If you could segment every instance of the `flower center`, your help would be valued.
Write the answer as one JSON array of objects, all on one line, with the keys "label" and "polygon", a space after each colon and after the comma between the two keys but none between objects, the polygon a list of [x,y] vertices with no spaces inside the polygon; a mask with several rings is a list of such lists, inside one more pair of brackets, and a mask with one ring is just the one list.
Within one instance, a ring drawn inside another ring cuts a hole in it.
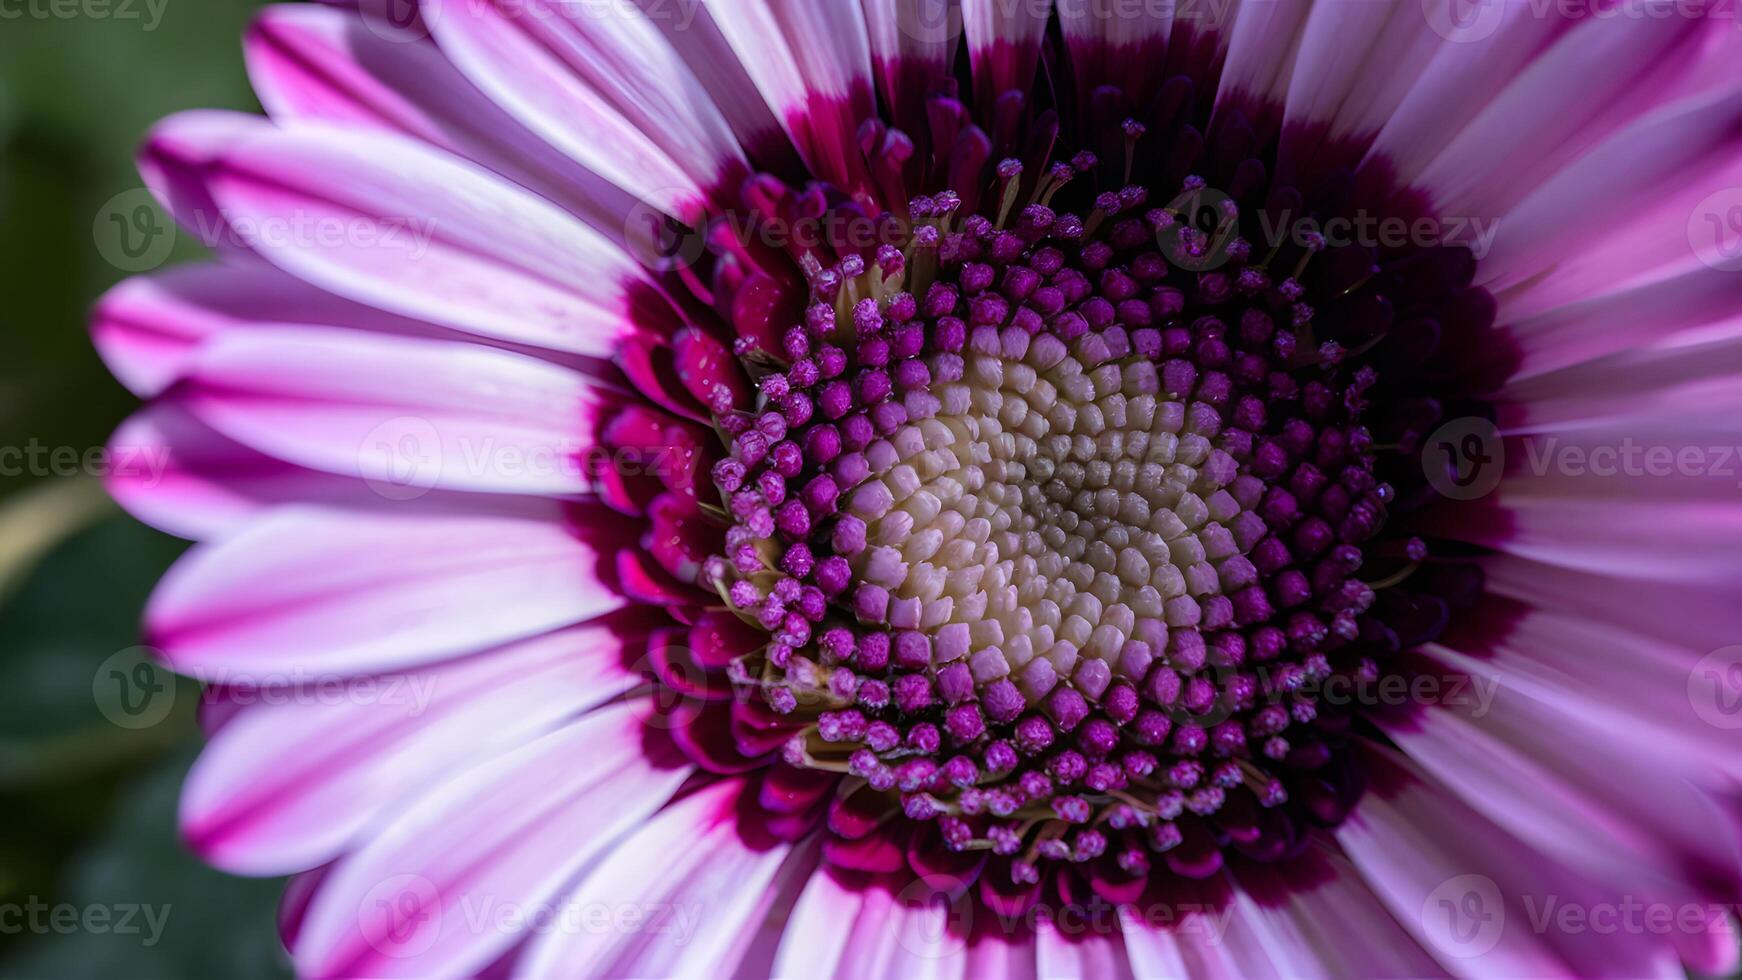
[{"label": "flower center", "polygon": [[[1195,380],[1177,370],[1170,391],[1153,361],[1088,334],[1072,349],[1054,334],[983,327],[961,352],[942,355],[932,389],[940,404],[934,417],[906,424],[867,452],[872,474],[850,494],[834,540],[862,582],[853,599],[858,616],[932,637],[931,663],[944,698],[960,702],[977,690],[994,718],[1002,721],[1067,684],[1089,702],[1098,701],[1116,676],[1140,683],[1156,654],[1170,650],[1170,629],[1188,636],[1204,622],[1203,603],[1251,583],[1256,575],[1245,555],[1264,530],[1229,491],[1238,464],[1212,442],[1223,426],[1214,404],[1191,400]],[[1226,622],[1231,615],[1225,599],[1212,615]]]},{"label": "flower center", "polygon": [[[1008,854],[1016,883],[1038,880],[1040,863],[1113,857],[1131,874],[1146,873],[1155,854],[1184,874],[1220,865],[1220,837],[1257,845],[1263,810],[1284,805],[1330,757],[1338,732],[1318,724],[1316,685],[1337,671],[1372,677],[1378,669],[1365,657],[1332,658],[1357,635],[1375,592],[1354,577],[1392,493],[1374,477],[1371,440],[1360,420],[1374,370],[1345,368],[1341,345],[1313,342],[1313,311],[1294,276],[1278,276],[1237,236],[1214,237],[1189,223],[1203,184],[1192,179],[1169,208],[1149,208],[1142,188],[1098,195],[1087,214],[1058,214],[1044,204],[1073,171],[1064,166],[1039,183],[1028,206],[956,221],[953,194],[915,201],[902,239],[828,267],[811,262],[813,305],[784,339],[791,366],[761,378],[762,415],[722,419],[732,453],[714,472],[733,526],[703,576],[739,615],[769,631],[769,645],[734,662],[733,680],[807,726],[786,746],[787,763],[855,776],[856,796],[935,824],[949,848]],[[1219,201],[1223,232],[1238,227],[1237,208]],[[1297,276],[1312,254],[1288,257]]]}]

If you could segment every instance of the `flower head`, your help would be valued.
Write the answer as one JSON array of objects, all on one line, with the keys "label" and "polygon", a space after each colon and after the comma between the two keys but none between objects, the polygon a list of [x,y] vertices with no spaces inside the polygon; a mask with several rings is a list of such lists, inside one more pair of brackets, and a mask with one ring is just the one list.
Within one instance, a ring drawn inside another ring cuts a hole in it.
[{"label": "flower head", "polygon": [[[249,37],[250,69],[271,118],[189,113],[162,124],[142,157],[146,180],[221,259],[122,285],[98,308],[95,337],[117,374],[151,402],[116,441],[170,452],[163,480],[116,478],[113,492],[144,519],[202,540],[153,597],[146,627],[170,665],[212,684],[211,741],[183,797],[186,835],[215,864],[248,874],[298,873],[283,919],[299,970],[312,975],[910,972],[921,959],[959,970],[1385,974],[1611,972],[1730,968],[1721,907],[1738,893],[1724,705],[1736,690],[1719,645],[1732,610],[1731,515],[1709,468],[1662,482],[1519,466],[1564,439],[1591,462],[1622,433],[1685,449],[1733,368],[1724,198],[1742,103],[1723,69],[1736,43],[1709,19],[1452,18],[1445,4],[1248,3],[1210,19],[1093,4],[854,0],[579,5],[426,0],[409,28],[337,8],[269,8]],[[1631,893],[1710,910],[1677,934],[1576,935],[1504,921],[1539,896],[1620,904]],[[309,678],[339,680],[337,701],[299,697]]]}]

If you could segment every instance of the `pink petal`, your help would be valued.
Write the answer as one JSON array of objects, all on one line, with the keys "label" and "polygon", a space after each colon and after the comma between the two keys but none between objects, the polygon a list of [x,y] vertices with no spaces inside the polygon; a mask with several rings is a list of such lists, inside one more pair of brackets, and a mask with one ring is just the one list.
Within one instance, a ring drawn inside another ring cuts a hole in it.
[{"label": "pink petal", "polygon": [[614,845],[621,834],[655,813],[689,774],[668,751],[650,755],[638,711],[625,704],[600,710],[577,722],[457,775],[386,822],[361,848],[339,862],[314,897],[293,953],[299,975],[314,977],[467,975],[491,963],[513,944],[531,935],[539,905],[553,901],[567,880]]},{"label": "pink petal", "polygon": [[969,46],[975,90],[994,96],[1012,90],[1026,92],[1031,88],[1051,10],[1043,4],[1011,3],[1001,0],[962,0],[963,27]]},{"label": "pink petal", "polygon": [[1597,239],[1608,238],[1618,231],[1628,231],[1628,257],[1635,270],[1657,264],[1640,254],[1643,235],[1637,226],[1639,213],[1665,209],[1649,241],[1662,250],[1664,260],[1685,258],[1688,250],[1688,220],[1700,198],[1731,184],[1715,172],[1731,165],[1742,140],[1742,91],[1731,87],[1717,94],[1683,101],[1641,118],[1550,178],[1501,219],[1492,252],[1484,257],[1478,273],[1481,283],[1496,292],[1537,279],[1558,265],[1579,263]]},{"label": "pink petal", "polygon": [[827,866],[809,879],[784,933],[773,976],[831,976],[839,978],[876,978],[893,976],[962,977],[966,966],[968,940],[956,930],[966,924],[924,880],[916,880],[904,872],[886,879],[845,878],[850,874]]},{"label": "pink petal", "polygon": [[1594,944],[1590,935],[1559,930],[1550,919],[1545,928],[1532,927],[1556,903],[1588,908],[1621,902],[1624,894],[1599,888],[1577,872],[1517,841],[1391,750],[1369,745],[1361,758],[1373,782],[1354,812],[1335,834],[1340,845],[1392,915],[1446,968],[1464,974],[1488,976],[1612,975],[1619,976],[1656,976],[1674,964],[1673,953],[1661,937],[1619,931]]},{"label": "pink petal", "polygon": [[321,324],[400,333],[433,332],[435,328],[340,299],[250,257],[245,262],[178,265],[158,273],[130,278],[110,290],[97,302],[92,325],[93,339],[106,364],[134,393],[142,397],[156,396],[181,376],[195,349],[207,338],[234,326],[263,321]]},{"label": "pink petal", "polygon": [[[1543,563],[1637,580],[1696,584],[1712,581],[1735,581],[1742,568],[1742,508],[1727,501],[1629,499],[1559,496],[1525,496],[1517,493],[1499,496],[1493,520],[1448,521],[1435,525],[1438,533]],[[1650,484],[1644,478],[1633,482],[1637,491],[1647,491]],[[1603,535],[1591,535],[1591,528],[1604,528]]]},{"label": "pink petal", "polygon": [[309,868],[337,857],[382,809],[469,765],[515,748],[590,708],[626,693],[639,679],[626,668],[625,648],[634,639],[603,623],[566,630],[421,671],[350,679],[290,673],[261,688],[233,692],[245,705],[212,739],[189,775],[182,794],[181,823],[184,837],[207,861],[237,874],[278,875]]},{"label": "pink petal", "polygon": [[229,217],[211,194],[206,173],[226,150],[249,138],[272,130],[269,121],[257,115],[219,110],[189,110],[166,117],[153,127],[139,151],[138,167],[145,184],[182,229],[192,233],[200,244],[227,252],[243,250],[245,244],[228,224]]},{"label": "pink petal", "polygon": [[610,357],[622,338],[636,332],[636,302],[651,288],[627,255],[563,211],[453,156],[391,134],[310,124],[251,138],[231,147],[210,169],[208,187],[256,252],[297,277],[359,302],[471,333],[597,357]]},{"label": "pink petal", "polygon": [[157,588],[146,613],[148,639],[177,671],[234,683],[291,671],[352,675],[432,662],[596,617],[621,606],[624,600],[599,579],[597,553],[578,538],[569,516],[553,506],[519,513],[441,515],[408,504],[390,512],[352,513],[301,507],[282,509],[233,536],[197,547],[173,567]]},{"label": "pink petal", "polygon": [[427,17],[443,51],[456,67],[509,114],[593,173],[667,214],[692,218],[717,181],[744,168],[735,137],[705,89],[647,18],[630,3],[580,11],[560,2],[492,0],[432,0]]},{"label": "pink petal", "polygon": [[841,0],[825,7],[806,0],[744,0],[708,6],[712,19],[749,73],[814,173],[845,188],[869,191],[870,183],[856,137],[860,123],[876,114],[870,47],[860,0]]},{"label": "pink petal", "polygon": [[1236,873],[1233,914],[1243,921],[1285,975],[1311,963],[1310,970],[1330,976],[1425,977],[1441,972],[1434,960],[1392,916],[1362,880],[1357,869],[1328,839],[1314,835],[1304,852],[1293,860],[1271,864],[1243,864]]},{"label": "pink petal", "polygon": [[815,842],[801,846],[771,841],[751,845],[741,836],[737,816],[746,781],[733,778],[716,783],[664,809],[616,847],[557,908],[584,917],[597,908],[635,910],[635,918],[601,936],[587,929],[557,929],[535,942],[516,970],[527,977],[734,975],[762,923],[776,906],[783,891],[794,892],[816,866]]},{"label": "pink petal", "polygon": [[1036,958],[1038,976],[1052,978],[1095,978],[1123,978],[1129,980],[1138,976],[1127,954],[1122,936],[1118,930],[1084,929],[1080,926],[1073,927],[1069,935],[1065,935],[1051,917],[1041,917],[1036,932]]},{"label": "pink petal", "polygon": [[924,120],[924,103],[950,75],[962,29],[960,10],[947,0],[896,0],[886,3],[872,3],[864,7],[870,49],[877,74],[878,89],[891,111],[894,124],[904,128]]},{"label": "pink petal", "polygon": [[265,455],[222,436],[189,414],[178,399],[161,400],[139,411],[119,428],[108,444],[109,468],[104,484],[111,495],[135,517],[169,533],[198,540],[216,538],[237,530],[272,507],[295,503],[319,503],[350,507],[381,507],[389,501],[363,483],[309,470]]},{"label": "pink petal", "polygon": [[1667,642],[1685,650],[1710,651],[1734,643],[1736,638],[1731,624],[1736,604],[1742,601],[1742,592],[1734,582],[1712,581],[1697,584],[1645,581],[1553,566],[1508,555],[1494,555],[1484,560],[1488,592],[1548,611],[1581,618],[1646,638]]},{"label": "pink petal", "polygon": [[[1727,720],[1721,709],[1731,695],[1742,696],[1722,667],[1721,658],[1708,658],[1710,647],[1690,648],[1630,630],[1627,623],[1552,608],[1515,614],[1505,635],[1480,650],[1484,662],[1471,667],[1468,655],[1445,646],[1429,646],[1428,653],[1486,680],[1493,703],[1516,711],[1545,702],[1557,703],[1615,733],[1626,733],[1632,745],[1614,750],[1648,754],[1663,773],[1713,786],[1722,784],[1722,773],[1742,774],[1742,761],[1734,757],[1734,731],[1712,722]],[[1631,601],[1599,592],[1598,598],[1623,612]],[[1566,738],[1564,744],[1584,747],[1580,739]],[[1709,681],[1724,684],[1720,690],[1705,686]],[[1703,673],[1707,666],[1720,668],[1712,675]],[[1632,588],[1621,582],[1616,592]],[[1484,689],[1471,687],[1473,696]],[[1456,723],[1439,721],[1442,728]]]},{"label": "pink petal", "polygon": [[1226,106],[1242,109],[1285,102],[1290,76],[1289,70],[1313,4],[1304,0],[1278,0],[1274,2],[1246,5],[1234,21],[1216,102],[1218,113]]},{"label": "pink petal", "polygon": [[1151,8],[1070,3],[1058,4],[1060,31],[1069,50],[1079,93],[1086,94],[1103,85],[1118,85],[1133,105],[1144,106],[1152,98],[1164,76],[1168,41],[1173,30],[1176,10],[1173,6]]},{"label": "pink petal", "polygon": [[[1402,165],[1402,176],[1423,189],[1445,214],[1494,218],[1506,213],[1514,203],[1611,132],[1633,119],[1663,95],[1653,65],[1677,65],[1701,38],[1697,18],[1625,19],[1594,18],[1579,25],[1515,77],[1419,174]],[[1604,72],[1592,74],[1592,64],[1603,64]],[[1383,137],[1375,149],[1382,151],[1389,145]],[[1639,84],[1641,76],[1653,78],[1652,84]]]},{"label": "pink petal", "polygon": [[[653,18],[680,60],[692,70],[730,126],[741,145],[761,165],[781,174],[802,173],[796,149],[759,86],[750,64],[762,68],[772,57],[768,49],[748,52],[753,62],[742,61],[715,17],[715,8],[700,3],[682,7],[682,16],[666,16]],[[782,49],[780,57],[790,59]]]},{"label": "pink petal", "polygon": [[1687,220],[1695,212],[1691,207],[1683,213],[1678,232],[1681,262],[1663,269],[1652,279],[1627,285],[1617,284],[1612,272],[1608,282],[1565,303],[1541,305],[1547,297],[1528,289],[1520,299],[1504,301],[1499,312],[1509,335],[1516,337],[1525,357],[1519,380],[1645,345],[1666,342],[1729,322],[1735,315],[1742,288],[1735,273],[1708,266],[1690,254],[1686,236]]},{"label": "pink petal", "polygon": [[638,202],[633,194],[584,168],[517,122],[475,88],[427,38],[427,26],[418,21],[409,31],[341,11],[302,5],[282,5],[265,8],[249,33],[245,48],[255,91],[272,116],[282,122],[322,121],[394,131],[476,162],[564,206],[608,232],[620,228]]},{"label": "pink petal", "polygon": [[583,376],[537,359],[467,343],[384,336],[322,328],[264,327],[225,335],[209,343],[193,366],[186,396],[189,409],[206,423],[234,439],[276,457],[314,469],[370,480],[412,493],[431,488],[552,495],[586,494],[592,490],[590,464],[595,432],[618,399]]},{"label": "pink petal", "polygon": [[332,865],[328,865],[290,877],[280,898],[277,921],[280,938],[287,948],[293,946],[306,916],[308,905]]},{"label": "pink petal", "polygon": [[[1283,168],[1303,168],[1313,163],[1321,140],[1371,140],[1417,81],[1419,74],[1445,42],[1432,29],[1419,4],[1409,7],[1390,4],[1334,4],[1315,5],[1305,23],[1285,99],[1283,142],[1278,154]],[[1329,166],[1353,165],[1357,160],[1327,160]]]},{"label": "pink petal", "polygon": [[[1733,422],[1737,392],[1731,380],[1742,367],[1742,321],[1716,326],[1720,339],[1636,348],[1556,370],[1512,379],[1496,396],[1503,403],[1500,423],[1508,433],[1527,433],[1540,443],[1549,435],[1596,446],[1606,439],[1614,446],[1624,446],[1630,434],[1634,445],[1694,446],[1704,450],[1735,434],[1738,426]],[[1700,475],[1671,466],[1653,477]],[[1551,477],[1554,473],[1537,473],[1533,466],[1529,475]],[[1724,481],[1734,490],[1735,480]]]},{"label": "pink petal", "polygon": [[[1735,892],[1742,863],[1731,822],[1707,795],[1687,781],[1707,768],[1705,760],[1690,757],[1615,710],[1554,692],[1511,683],[1515,674],[1498,663],[1430,645],[1424,652],[1420,676],[1436,678],[1461,692],[1408,717],[1375,716],[1376,724],[1429,776],[1522,841],[1616,887],[1647,889],[1655,896],[1675,903],[1718,898]],[[1635,691],[1624,687],[1609,693],[1612,701],[1632,701]]]}]

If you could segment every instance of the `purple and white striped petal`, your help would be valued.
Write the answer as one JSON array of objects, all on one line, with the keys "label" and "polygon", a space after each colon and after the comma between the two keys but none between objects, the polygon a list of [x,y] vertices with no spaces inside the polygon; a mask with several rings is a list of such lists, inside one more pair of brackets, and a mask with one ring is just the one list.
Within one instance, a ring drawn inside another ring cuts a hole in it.
[{"label": "purple and white striped petal", "polygon": [[278,875],[313,867],[338,857],[384,809],[418,793],[425,785],[524,743],[602,703],[626,694],[640,679],[630,668],[636,633],[607,623],[565,630],[435,667],[395,674],[342,679],[316,673],[289,672],[231,692],[244,706],[213,737],[183,786],[180,820],[184,839],[209,862],[237,874]]},{"label": "purple and white striped petal", "polygon": [[[623,338],[639,331],[653,291],[644,274],[622,250],[560,209],[454,156],[393,134],[311,124],[254,136],[231,145],[208,169],[206,186],[255,252],[299,278],[358,302],[462,331],[567,352],[609,358]],[[652,329],[672,329],[669,319]]]},{"label": "purple and white striped petal", "polygon": [[721,181],[744,170],[743,151],[706,89],[646,16],[629,3],[584,10],[549,0],[432,0],[428,20],[443,51],[454,65],[503,109],[582,165],[650,207],[687,220],[698,216]]},{"label": "purple and white striped petal", "polygon": [[621,705],[599,710],[580,721],[454,776],[381,826],[368,843],[336,864],[314,895],[292,953],[299,974],[310,977],[473,975],[520,941],[560,895],[565,882],[616,844],[621,836],[657,811],[690,773],[675,752],[650,746],[638,709]]},{"label": "purple and white striped petal", "polygon": [[398,480],[412,489],[444,489],[563,496],[591,494],[595,432],[624,398],[572,371],[534,358],[466,343],[385,336],[327,328],[260,326],[209,341],[191,368],[183,397],[189,410],[213,428],[262,452],[306,467],[391,485]]},{"label": "purple and white striped petal", "polygon": [[625,910],[624,927],[602,935],[584,928],[559,928],[538,939],[516,966],[516,973],[529,978],[560,976],[664,976],[735,975],[765,918],[775,911],[783,893],[793,893],[817,866],[815,841],[796,846],[776,840],[748,843],[737,823],[746,781],[732,778],[718,782],[668,806],[622,842],[557,906],[561,922],[587,922],[602,909]]},{"label": "purple and white striped petal", "polygon": [[178,672],[235,683],[295,671],[356,675],[439,661],[600,616],[628,601],[601,580],[601,556],[577,536],[575,514],[551,504],[524,513],[421,514],[418,507],[405,504],[389,512],[344,512],[301,507],[280,509],[239,533],[194,549],[171,569],[154,594],[146,612],[146,638]]},{"label": "purple and white striped petal", "polygon": [[221,435],[193,416],[173,397],[150,404],[125,421],[108,442],[109,469],[105,476],[105,489],[134,517],[172,534],[197,540],[211,540],[239,530],[277,506],[299,503],[314,503],[354,509],[382,508],[392,503],[377,490],[357,480],[314,471],[261,453]]}]

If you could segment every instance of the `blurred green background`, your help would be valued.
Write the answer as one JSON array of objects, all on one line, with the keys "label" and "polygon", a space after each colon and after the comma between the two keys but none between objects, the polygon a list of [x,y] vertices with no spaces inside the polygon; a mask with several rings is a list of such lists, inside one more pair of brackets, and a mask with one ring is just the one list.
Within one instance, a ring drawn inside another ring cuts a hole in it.
[{"label": "blurred green background", "polygon": [[[117,664],[131,668],[139,610],[153,583],[185,546],[130,521],[106,500],[96,474],[56,475],[28,466],[15,449],[96,448],[133,408],[133,398],[110,378],[86,338],[85,315],[94,297],[127,274],[104,259],[98,232],[108,201],[141,185],[132,164],[134,148],[153,121],[180,108],[256,108],[243,69],[239,38],[257,3],[232,0],[0,0],[0,339],[0,447],[13,447],[0,478],[0,977],[275,977],[288,973],[272,922],[281,882],[235,879],[204,867],[184,850],[175,834],[175,798],[200,739],[193,721],[197,690],[167,679],[144,716],[117,725],[98,704]],[[168,263],[198,257],[184,234]]]}]

